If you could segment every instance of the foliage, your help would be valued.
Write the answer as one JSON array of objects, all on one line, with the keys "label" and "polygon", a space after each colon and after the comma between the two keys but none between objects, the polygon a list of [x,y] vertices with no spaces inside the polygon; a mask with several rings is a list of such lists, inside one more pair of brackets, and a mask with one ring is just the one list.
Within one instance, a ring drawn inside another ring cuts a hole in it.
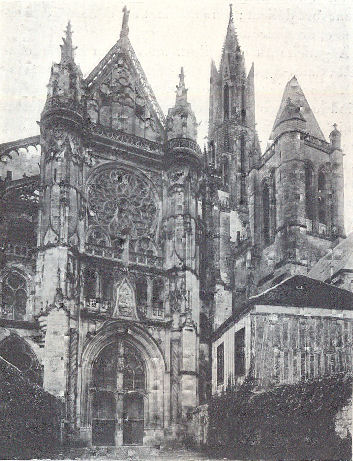
[{"label": "foliage", "polygon": [[229,456],[244,459],[289,459],[293,460],[315,459],[337,460],[350,459],[351,451],[351,438],[342,439],[335,433],[335,418],[339,410],[346,406],[352,394],[352,376],[336,375],[293,385],[283,385],[260,392],[251,382],[245,382],[239,389],[229,388],[222,394],[212,397],[209,406],[209,431],[208,436],[209,446],[215,450]]},{"label": "foliage", "polygon": [[5,361],[0,359],[0,459],[27,459],[37,457],[46,456],[55,450],[60,442],[60,430],[62,406],[62,402],[58,399],[46,392],[40,387],[23,378],[17,370]]}]

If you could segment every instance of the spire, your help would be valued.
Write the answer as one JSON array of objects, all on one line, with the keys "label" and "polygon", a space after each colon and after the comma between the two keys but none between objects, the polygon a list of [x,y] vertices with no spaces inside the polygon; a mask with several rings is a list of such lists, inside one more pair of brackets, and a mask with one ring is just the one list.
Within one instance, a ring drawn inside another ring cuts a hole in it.
[{"label": "spire", "polygon": [[[313,136],[320,139],[325,140],[325,138],[311,109],[302,89],[299,84],[296,76],[293,76],[287,84],[285,88],[280,106],[276,118],[273,129],[277,126],[281,117],[283,120],[283,112],[293,109],[292,105],[300,109],[300,115],[297,110],[297,117],[303,116],[304,120],[306,120],[306,129],[309,135]],[[274,139],[273,130],[269,139]],[[288,99],[290,100],[290,104],[288,106]]]},{"label": "spire", "polygon": [[233,6],[230,2],[229,6],[230,8],[229,23],[232,22],[233,22]]},{"label": "spire", "polygon": [[197,124],[195,115],[191,108],[190,104],[187,100],[187,90],[185,86],[185,76],[183,66],[181,69],[179,76],[179,82],[176,88],[176,101],[174,107],[169,109],[167,120],[168,139],[180,137],[185,137],[196,140],[197,134]]},{"label": "spire", "polygon": [[120,38],[129,36],[128,35],[129,31],[128,23],[130,11],[128,10],[127,9],[126,5],[125,5],[122,11],[123,11],[123,17],[121,30],[120,34]]},{"label": "spire", "polygon": [[229,22],[228,23],[227,32],[224,47],[228,49],[228,51],[232,51],[232,52],[236,51],[239,47],[237,35],[234,23],[233,11],[232,4],[230,4]]},{"label": "spire", "polygon": [[176,105],[180,105],[182,103],[186,103],[187,101],[187,90],[185,86],[185,78],[184,71],[183,67],[181,67],[181,71],[179,75],[179,83],[176,87]]},{"label": "spire", "polygon": [[64,44],[60,45],[61,49],[61,63],[66,63],[75,61],[74,60],[74,50],[77,49],[73,47],[72,42],[72,34],[71,23],[69,20],[67,26],[65,33],[65,37],[63,39],[63,43]]}]

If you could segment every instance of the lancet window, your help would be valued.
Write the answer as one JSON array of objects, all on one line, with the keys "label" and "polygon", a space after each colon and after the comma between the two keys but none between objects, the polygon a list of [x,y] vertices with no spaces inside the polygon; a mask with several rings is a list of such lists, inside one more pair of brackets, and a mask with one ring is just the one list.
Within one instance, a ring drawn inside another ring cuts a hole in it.
[{"label": "lancet window", "polygon": [[322,171],[320,171],[318,177],[318,212],[319,222],[326,225],[327,223],[327,181],[325,173]]},{"label": "lancet window", "polygon": [[15,271],[12,271],[6,274],[2,282],[1,299],[2,297],[1,308],[1,317],[13,320],[21,320],[25,318],[27,301],[28,296],[27,293],[27,286],[25,278],[19,273]]},{"label": "lancet window", "polygon": [[314,216],[314,210],[313,189],[313,170],[311,166],[307,164],[305,167],[305,201],[306,215],[307,219],[312,220],[313,220]]},{"label": "lancet window", "polygon": [[268,244],[270,241],[270,200],[269,187],[267,183],[264,183],[263,186],[262,195],[263,217],[263,239],[265,244]]},{"label": "lancet window", "polygon": [[163,310],[163,294],[164,284],[162,279],[158,278],[157,278],[153,280],[152,295],[152,305],[153,315],[158,316],[163,316],[164,311]]}]

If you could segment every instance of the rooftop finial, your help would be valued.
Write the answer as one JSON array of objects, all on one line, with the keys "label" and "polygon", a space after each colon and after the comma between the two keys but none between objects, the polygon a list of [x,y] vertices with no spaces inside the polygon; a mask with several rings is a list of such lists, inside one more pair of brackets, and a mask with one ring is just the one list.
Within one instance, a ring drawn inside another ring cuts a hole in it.
[{"label": "rooftop finial", "polygon": [[122,11],[123,11],[123,15],[122,26],[120,34],[120,37],[127,37],[129,32],[128,22],[129,18],[130,11],[128,10],[127,9],[126,5],[125,5]]},{"label": "rooftop finial", "polygon": [[77,48],[73,48],[72,41],[72,34],[71,23],[69,20],[66,28],[65,35],[63,39],[63,43],[64,44],[60,45],[61,49],[61,61],[62,63],[74,61],[74,50]]},{"label": "rooftop finial", "polygon": [[179,83],[176,88],[176,98],[177,102],[183,100],[187,101],[187,90],[185,87],[185,76],[183,67],[181,67],[181,70],[179,76]]},{"label": "rooftop finial", "polygon": [[233,21],[233,5],[231,2],[229,5],[230,9],[230,13],[229,20],[232,21]]}]

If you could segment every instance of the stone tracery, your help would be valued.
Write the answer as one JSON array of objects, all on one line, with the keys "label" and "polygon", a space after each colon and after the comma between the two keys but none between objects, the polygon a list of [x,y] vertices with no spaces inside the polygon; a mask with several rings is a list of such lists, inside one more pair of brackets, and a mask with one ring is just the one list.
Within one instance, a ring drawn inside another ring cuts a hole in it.
[{"label": "stone tracery", "polygon": [[[96,176],[89,186],[88,195],[90,211],[90,220],[95,229],[101,229],[101,233],[110,235],[113,246],[119,246],[129,237],[131,250],[146,252],[151,249],[151,244],[155,239],[156,235],[158,211],[152,186],[134,173],[121,168],[115,168],[104,171]],[[90,239],[94,238],[94,233],[90,233]]]}]

